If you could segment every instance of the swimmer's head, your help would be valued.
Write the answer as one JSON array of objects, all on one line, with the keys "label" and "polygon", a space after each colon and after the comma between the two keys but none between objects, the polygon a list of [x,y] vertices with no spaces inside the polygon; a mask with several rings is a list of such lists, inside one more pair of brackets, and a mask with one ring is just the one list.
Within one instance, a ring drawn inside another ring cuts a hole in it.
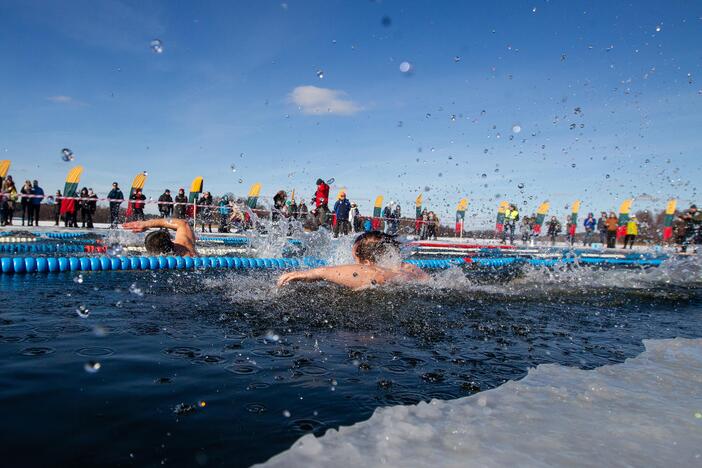
[{"label": "swimmer's head", "polygon": [[158,230],[158,231],[154,231],[147,234],[145,240],[145,246],[148,254],[161,254],[173,252],[173,242],[167,230]]},{"label": "swimmer's head", "polygon": [[400,249],[400,244],[395,240],[394,236],[389,235],[379,231],[372,231],[361,234],[357,237],[352,248],[352,254],[358,263],[369,263],[373,264],[377,263],[389,254],[399,255]]},{"label": "swimmer's head", "polygon": [[316,184],[316,185],[320,185],[324,184],[324,182],[321,178],[317,179]]}]

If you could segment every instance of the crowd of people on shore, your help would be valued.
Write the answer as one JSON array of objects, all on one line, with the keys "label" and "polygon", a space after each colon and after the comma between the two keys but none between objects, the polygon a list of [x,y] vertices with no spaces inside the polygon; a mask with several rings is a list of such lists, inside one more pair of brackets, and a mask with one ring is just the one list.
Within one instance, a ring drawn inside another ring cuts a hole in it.
[{"label": "crowd of people on shore", "polygon": [[[255,206],[249,207],[245,200],[225,195],[215,198],[209,191],[190,201],[181,187],[174,198],[168,188],[157,199],[159,217],[188,220],[203,232],[212,232],[215,224],[218,232],[236,232],[257,227],[258,219],[256,212],[265,213],[274,222],[298,221],[306,231],[327,227],[335,237],[379,229],[390,235],[399,235],[402,212],[400,205],[392,201],[382,209],[382,215],[373,222],[370,217],[362,216],[356,203],[350,201],[342,189],[330,209],[329,183],[320,178],[316,182],[316,189],[309,208],[304,198],[296,201],[294,191],[289,198],[287,191],[281,190],[274,195],[271,210],[257,210]],[[8,175],[0,183],[0,226],[14,225],[16,211],[21,212],[21,226],[38,226],[43,203],[52,207],[54,224],[77,228],[80,214],[80,227],[92,229],[99,198],[92,188],[82,187],[76,197],[64,197],[58,189],[54,196],[46,196],[38,181],[27,180],[18,191],[12,176]],[[639,235],[639,220],[632,214],[622,227],[616,212],[602,212],[597,220],[593,213],[588,213],[583,222],[582,246],[591,246],[597,241],[608,248],[616,248],[618,237],[623,240],[623,248],[632,249]],[[127,199],[115,181],[107,196],[109,208],[109,223],[113,229],[123,222],[144,220],[147,200],[141,189],[132,189]],[[672,225],[673,239],[678,250],[685,253],[690,245],[702,244],[702,213],[692,204],[689,209],[677,214]],[[513,243],[518,226],[523,244],[531,243],[542,232],[536,214],[521,218],[516,204],[509,204],[505,210],[501,238],[502,243]],[[545,224],[546,236],[554,246],[557,239],[564,231],[568,244],[575,245],[577,226],[574,215],[569,215],[563,224],[553,215]],[[422,239],[437,239],[440,222],[435,212],[424,209],[415,218],[414,233]],[[126,212],[120,209],[126,200]]]}]

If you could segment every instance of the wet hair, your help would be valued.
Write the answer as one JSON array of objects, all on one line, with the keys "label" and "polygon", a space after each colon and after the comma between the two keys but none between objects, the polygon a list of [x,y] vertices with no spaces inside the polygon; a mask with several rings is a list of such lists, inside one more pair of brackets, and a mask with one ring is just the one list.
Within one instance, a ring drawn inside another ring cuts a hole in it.
[{"label": "wet hair", "polygon": [[146,249],[149,254],[159,254],[173,252],[173,242],[167,230],[160,230],[154,231],[147,234],[145,240],[145,245]]},{"label": "wet hair", "polygon": [[320,178],[321,179],[317,179],[316,184],[316,185],[320,185],[324,183],[324,181]]},{"label": "wet hair", "polygon": [[382,257],[391,252],[399,252],[400,243],[396,241],[394,236],[389,235],[379,231],[371,231],[362,234],[357,237],[354,242],[355,253],[359,260],[364,261],[368,261],[372,263],[377,263]]}]

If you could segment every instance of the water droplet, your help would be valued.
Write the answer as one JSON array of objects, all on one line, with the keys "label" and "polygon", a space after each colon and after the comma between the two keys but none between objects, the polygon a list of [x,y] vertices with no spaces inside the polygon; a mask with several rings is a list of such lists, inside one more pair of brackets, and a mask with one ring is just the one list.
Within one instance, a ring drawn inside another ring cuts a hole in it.
[{"label": "water droplet", "polygon": [[282,414],[283,414],[283,416],[287,418],[291,417],[291,415],[290,411],[286,410],[284,410]]},{"label": "water droplet", "polygon": [[425,186],[424,189],[424,191],[428,192],[431,191],[431,187],[429,186]]},{"label": "water droplet", "polygon": [[486,173],[482,173],[481,176],[483,178],[487,178],[487,174]]},{"label": "water droplet", "polygon": [[239,184],[241,184],[245,181],[244,180],[240,178],[238,181]]},{"label": "water droplet", "polygon": [[265,340],[273,342],[276,342],[280,340],[280,339],[279,335],[275,334],[274,332],[269,330],[266,334],[265,336]]},{"label": "water droplet", "polygon": [[657,32],[660,32],[662,28],[661,29],[661,25],[657,25],[655,28],[656,33]]},{"label": "water droplet", "polygon": [[231,164],[230,166],[230,170],[233,172],[236,172],[237,170],[237,168],[235,164]]},{"label": "water droplet", "polygon": [[571,165],[572,168],[575,168],[576,166],[575,162],[574,164],[573,162]]},{"label": "water droplet", "polygon": [[523,189],[524,189],[525,185],[524,183],[520,183],[519,182],[518,187],[520,190]]},{"label": "water droplet", "polygon": [[522,129],[520,125],[516,124],[512,126],[512,132],[516,134],[520,133]]},{"label": "water droplet", "polygon": [[317,70],[316,75],[319,79],[323,79],[324,78],[324,74],[323,70],[319,69],[321,70]]},{"label": "water droplet", "polygon": [[605,176],[607,180],[608,179],[610,178],[610,174],[606,174]]},{"label": "water droplet", "polygon": [[404,61],[400,63],[399,70],[403,73],[407,73],[411,71],[412,70],[412,66],[410,62]]},{"label": "water droplet", "polygon": [[162,41],[159,39],[155,39],[150,42],[150,47],[152,51],[158,54],[162,54],[164,50]]},{"label": "water droplet", "polygon": [[84,280],[83,276],[84,275],[80,274],[72,280],[78,284],[82,284]]},{"label": "water droplet", "polygon": [[453,61],[454,59],[454,63],[457,63],[461,61],[461,57],[459,56],[454,56]]},{"label": "water droplet", "polygon": [[383,16],[381,20],[381,22],[382,26],[387,27],[389,27],[392,23],[392,21],[390,17],[388,16]]},{"label": "water droplet", "polygon": [[61,150],[62,156],[62,160],[66,162],[74,161],[75,157],[72,151],[68,148],[64,148]]},{"label": "water droplet", "polygon": [[99,362],[95,361],[89,361],[84,364],[84,370],[89,373],[96,373],[101,369],[101,365]]},{"label": "water droplet", "polygon": [[137,283],[132,283],[129,288],[129,292],[136,295],[141,297],[142,296],[144,295],[143,291],[135,284]]},{"label": "water droplet", "polygon": [[451,116],[451,121],[455,121],[456,120],[456,116],[457,115],[453,114]]},{"label": "water droplet", "polygon": [[537,9],[536,7],[533,7],[532,10],[533,13],[536,13]]},{"label": "water droplet", "polygon": [[426,113],[425,118],[427,118],[427,119],[431,117],[431,114],[430,113]]},{"label": "water droplet", "polygon": [[80,305],[76,310],[76,312],[80,318],[85,318],[89,317],[90,313],[90,310],[85,307],[84,305]]}]

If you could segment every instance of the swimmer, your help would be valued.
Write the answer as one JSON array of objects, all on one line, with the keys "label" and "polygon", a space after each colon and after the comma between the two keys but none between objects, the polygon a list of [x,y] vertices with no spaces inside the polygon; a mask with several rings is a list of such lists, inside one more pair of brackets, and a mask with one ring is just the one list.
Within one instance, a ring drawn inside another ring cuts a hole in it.
[{"label": "swimmer", "polygon": [[283,286],[292,282],[307,282],[326,281],[357,290],[367,288],[374,285],[379,285],[389,282],[407,282],[427,279],[428,275],[416,266],[404,263],[396,266],[382,266],[377,263],[389,254],[399,255],[399,243],[394,240],[393,236],[377,231],[371,231],[358,236],[353,244],[352,252],[355,262],[354,264],[316,268],[310,270],[285,273],[278,280],[278,286]]},{"label": "swimmer", "polygon": [[[145,246],[149,254],[156,255],[169,253],[181,256],[196,256],[198,255],[195,249],[195,237],[192,229],[186,220],[178,219],[153,219],[146,221],[137,221],[124,223],[122,227],[136,233],[143,232],[151,228],[160,228],[159,230],[147,234],[145,240]],[[176,231],[174,240],[171,239],[168,229]]]}]

